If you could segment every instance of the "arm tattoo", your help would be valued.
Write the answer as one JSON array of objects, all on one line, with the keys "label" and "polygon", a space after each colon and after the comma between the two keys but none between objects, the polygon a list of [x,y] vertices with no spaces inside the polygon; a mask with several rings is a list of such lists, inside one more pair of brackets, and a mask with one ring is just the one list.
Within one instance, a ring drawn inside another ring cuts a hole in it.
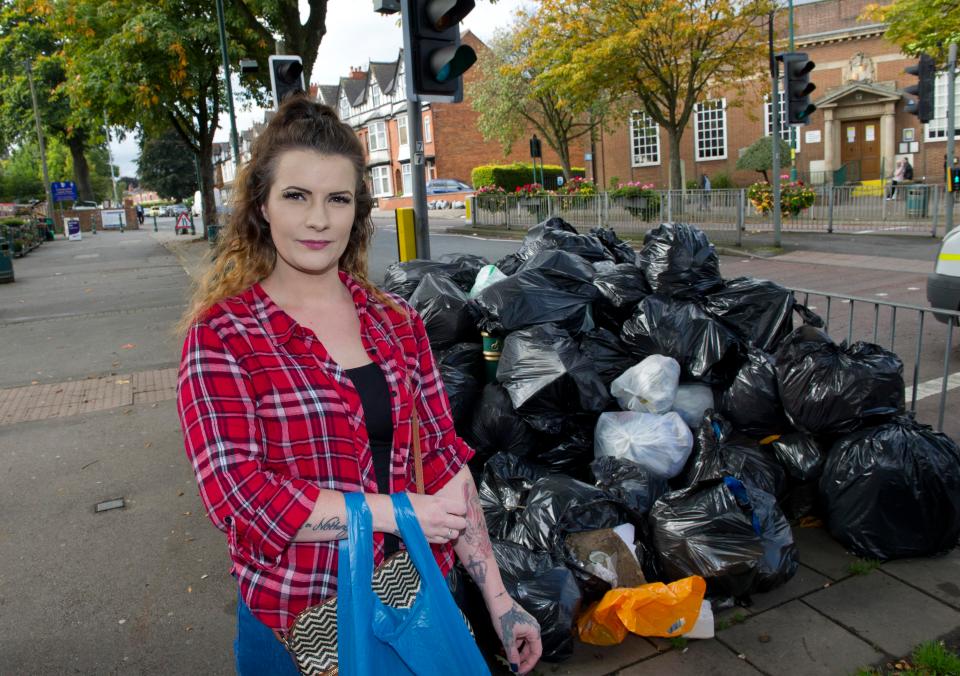
[{"label": "arm tattoo", "polygon": [[492,545],[490,541],[486,526],[484,515],[479,497],[470,482],[466,482],[463,488],[464,498],[467,505],[467,512],[466,517],[467,525],[462,538],[476,549],[475,554],[479,557],[485,559],[493,555]]},{"label": "arm tattoo", "polygon": [[520,624],[532,625],[537,628],[537,632],[539,636],[539,628],[531,616],[524,611],[515,602],[510,610],[500,617],[501,632],[503,645],[506,647],[512,645],[516,626]]},{"label": "arm tattoo", "polygon": [[307,521],[303,526],[303,529],[315,532],[328,532],[332,531],[337,533],[337,537],[342,539],[347,537],[347,526],[341,522],[340,517],[334,516],[319,521],[315,523]]},{"label": "arm tattoo", "polygon": [[474,581],[481,587],[486,583],[487,568],[487,564],[486,560],[470,556],[464,565],[466,569]]}]

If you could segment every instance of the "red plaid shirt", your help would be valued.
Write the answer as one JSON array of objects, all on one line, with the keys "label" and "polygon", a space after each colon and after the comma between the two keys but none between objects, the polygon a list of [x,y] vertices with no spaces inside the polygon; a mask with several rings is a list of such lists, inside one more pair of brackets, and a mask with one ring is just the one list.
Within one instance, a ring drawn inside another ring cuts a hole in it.
[{"label": "red plaid shirt", "polygon": [[[359,395],[350,380],[312,332],[296,323],[256,283],[243,293],[219,303],[191,328],[184,345],[178,383],[178,404],[186,450],[196,474],[202,499],[213,524],[227,535],[228,547],[243,598],[258,618],[273,629],[286,630],[300,611],[337,593],[337,542],[292,542],[313,508],[321,487],[338,491],[375,493],[378,489]],[[448,403],[421,318],[401,298],[393,297],[408,313],[406,317],[375,299],[346,274],[340,276],[352,295],[360,319],[362,342],[372,360],[381,366],[390,390],[394,431],[390,492],[415,491],[411,446],[412,402],[416,399],[420,423],[425,490],[432,495],[456,475],[474,452],[455,434]],[[444,575],[454,564],[453,546],[433,547]],[[375,561],[382,561],[382,534],[376,534]]]}]

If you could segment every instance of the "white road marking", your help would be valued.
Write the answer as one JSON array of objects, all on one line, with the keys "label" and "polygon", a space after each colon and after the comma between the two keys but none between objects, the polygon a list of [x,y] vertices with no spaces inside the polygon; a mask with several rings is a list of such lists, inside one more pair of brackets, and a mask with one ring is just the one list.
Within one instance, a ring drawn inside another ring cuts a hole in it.
[{"label": "white road marking", "polygon": [[918,291],[921,289],[918,287],[914,287],[910,286],[912,287],[907,287],[907,290],[910,291]]},{"label": "white road marking", "polygon": [[99,253],[92,253],[90,254],[83,254],[75,255],[74,258],[77,259],[89,259],[101,257]]},{"label": "white road marking", "polygon": [[879,297],[886,297],[890,294],[887,293],[879,292],[875,294],[875,295]]},{"label": "white road marking", "polygon": [[[918,384],[917,389],[917,401],[940,394],[943,387],[943,379],[942,376]],[[960,372],[948,375],[946,391],[949,391],[960,387]],[[908,386],[905,391],[905,401],[909,403],[912,399],[913,388]]]}]

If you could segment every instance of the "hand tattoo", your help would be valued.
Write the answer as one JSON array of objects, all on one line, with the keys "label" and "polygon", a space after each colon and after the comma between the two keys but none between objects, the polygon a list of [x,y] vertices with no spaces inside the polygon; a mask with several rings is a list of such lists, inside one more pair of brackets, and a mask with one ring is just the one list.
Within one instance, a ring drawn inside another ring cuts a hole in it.
[{"label": "hand tattoo", "polygon": [[539,636],[539,627],[534,619],[514,602],[510,610],[499,617],[500,621],[502,641],[505,648],[508,648],[513,644],[515,631],[515,627],[519,624],[525,624],[534,626],[537,630]]},{"label": "hand tattoo", "polygon": [[303,529],[317,532],[326,531],[324,532],[335,531],[338,538],[342,539],[347,537],[347,526],[336,516],[334,516],[315,523],[307,521],[303,526]]}]

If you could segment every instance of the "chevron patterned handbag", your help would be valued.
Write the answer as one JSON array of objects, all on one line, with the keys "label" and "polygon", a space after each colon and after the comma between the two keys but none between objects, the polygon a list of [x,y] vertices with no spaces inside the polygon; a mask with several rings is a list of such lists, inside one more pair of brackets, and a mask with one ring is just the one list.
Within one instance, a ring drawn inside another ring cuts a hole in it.
[{"label": "chevron patterned handbag", "polygon": [[[339,673],[338,660],[337,597],[334,596],[322,604],[305,609],[297,616],[283,640],[301,673],[307,676],[335,676]],[[412,607],[421,590],[421,579],[407,549],[388,557],[373,573],[371,589],[384,605],[399,609],[408,609]],[[413,419],[413,447],[415,480],[418,493],[424,493],[422,459],[419,434],[419,422],[415,413]]]}]

